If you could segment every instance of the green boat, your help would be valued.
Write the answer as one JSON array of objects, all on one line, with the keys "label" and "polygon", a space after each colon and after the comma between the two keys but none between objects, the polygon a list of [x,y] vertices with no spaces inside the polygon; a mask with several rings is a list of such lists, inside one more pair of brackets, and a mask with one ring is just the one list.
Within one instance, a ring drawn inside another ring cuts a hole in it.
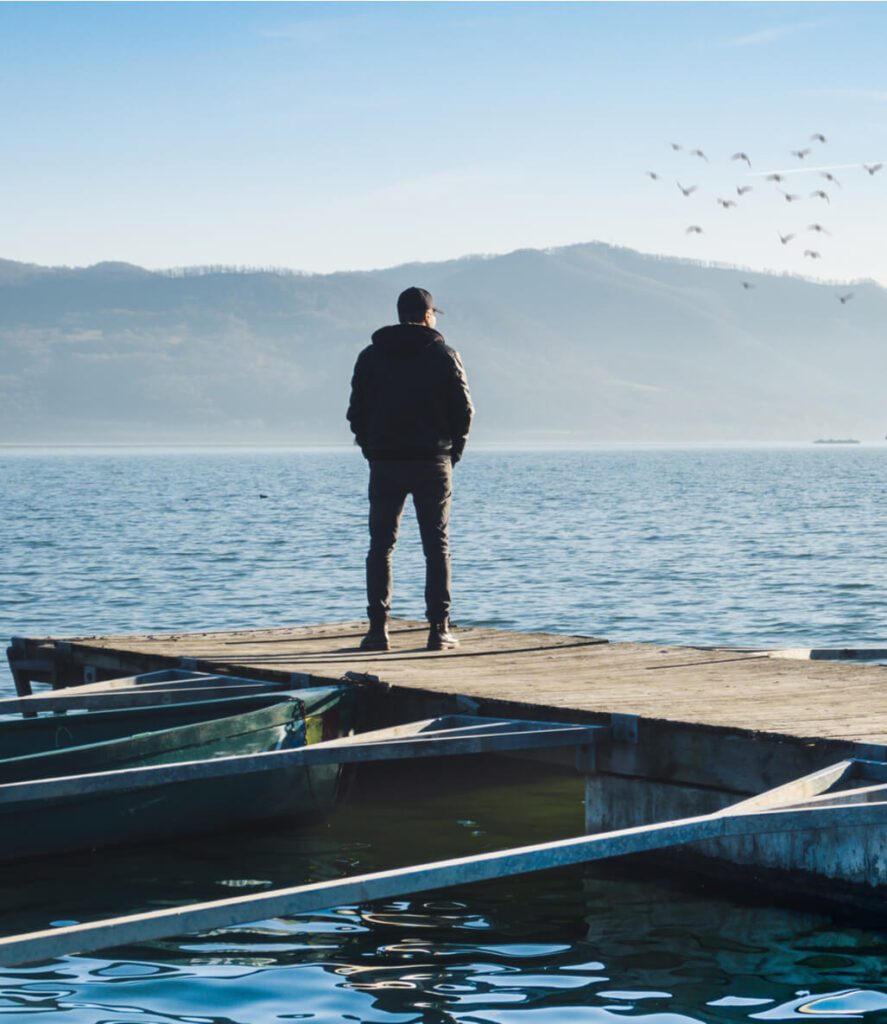
[{"label": "green boat", "polygon": [[134,736],[213,720],[268,707],[280,701],[281,693],[232,698],[216,696],[196,699],[178,704],[164,704],[98,711],[69,711],[63,714],[44,714],[27,717],[9,716],[0,722],[0,765],[11,759],[43,754],[115,740],[127,739]]},{"label": "green boat", "polygon": [[125,769],[283,750],[339,736],[351,729],[355,703],[350,689],[334,686],[108,712],[80,712],[0,723],[0,860],[170,839],[194,833],[239,827],[262,819],[315,817],[330,808],[336,797],[339,765],[292,766],[222,779],[201,779],[164,783],[134,792],[91,792],[60,798],[51,796],[5,805],[4,798],[18,783],[78,776],[87,781],[93,775]]}]

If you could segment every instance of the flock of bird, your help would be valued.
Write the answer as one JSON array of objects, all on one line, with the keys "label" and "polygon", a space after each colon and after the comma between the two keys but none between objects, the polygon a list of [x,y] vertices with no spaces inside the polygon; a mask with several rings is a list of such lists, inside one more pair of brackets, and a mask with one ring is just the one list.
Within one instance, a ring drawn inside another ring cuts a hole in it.
[{"label": "flock of bird", "polygon": [[[786,180],[786,174],[798,172],[774,171],[761,173],[765,182],[772,183],[787,205],[791,205],[805,198],[814,199],[831,207],[831,196],[824,186],[812,190],[807,197],[788,191],[782,187]],[[809,145],[789,152],[799,163],[798,171],[804,169],[802,164],[815,150],[828,143],[823,133],[814,133],[809,140]],[[723,210],[730,210],[739,206],[740,200],[755,189],[751,184],[734,185],[737,198],[717,196],[716,202]],[[672,152],[684,152],[708,164],[710,159],[702,149],[690,149],[677,142],[669,142]],[[817,169],[809,173],[815,173],[831,187],[843,188],[842,184],[829,169]],[[806,230],[821,238],[832,234],[822,223],[814,222],[806,226]],[[696,184],[684,184],[676,179],[677,188],[685,199],[700,189]],[[744,162],[751,172],[753,166],[749,154],[738,150],[730,158],[730,162]],[[864,163],[857,165],[871,177],[881,171],[884,165],[880,162],[871,164]],[[797,231],[784,233],[777,231],[779,242],[784,248],[798,237]],[[823,258],[819,249],[810,247],[803,250],[803,258],[815,261]],[[689,224],[685,233],[689,235],[700,235],[704,233],[703,227],[697,224]],[[846,292],[836,296],[842,307],[853,298],[855,292]],[[645,174],[653,181],[662,181],[662,174],[648,169]],[[741,280],[741,287],[746,290],[755,288],[751,281]]]}]

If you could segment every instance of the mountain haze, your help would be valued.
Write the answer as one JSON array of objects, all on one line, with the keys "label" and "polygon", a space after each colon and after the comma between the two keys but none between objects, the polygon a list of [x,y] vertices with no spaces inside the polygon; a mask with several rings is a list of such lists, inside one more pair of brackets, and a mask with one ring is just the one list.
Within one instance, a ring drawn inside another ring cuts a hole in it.
[{"label": "mountain haze", "polygon": [[[478,409],[475,438],[490,441],[562,441],[803,440],[823,436],[883,437],[887,428],[882,386],[887,373],[883,326],[887,319],[887,290],[869,281],[849,287],[639,254],[593,242],[554,250],[521,250],[505,255],[328,275],[213,269],[170,274],[113,262],[82,268],[49,268],[0,260],[0,442],[262,442],[318,443],[350,441],[344,414],[353,361],[375,328],[394,319],[394,297],[407,285],[427,287],[446,311],[438,327],[463,356]],[[842,306],[836,296],[853,290],[854,298]]]}]

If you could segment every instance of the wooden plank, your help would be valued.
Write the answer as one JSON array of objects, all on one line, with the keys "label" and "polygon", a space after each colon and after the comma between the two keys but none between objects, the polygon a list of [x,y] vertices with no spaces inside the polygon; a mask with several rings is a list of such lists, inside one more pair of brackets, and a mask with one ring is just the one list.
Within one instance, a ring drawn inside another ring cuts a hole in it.
[{"label": "wooden plank", "polygon": [[764,811],[747,814],[714,814],[492,852],[272,891],[45,930],[0,939],[0,965],[14,965],[116,946],[139,944],[174,935],[215,930],[286,915],[305,913],[347,904],[358,904],[448,887],[464,885],[713,839],[745,835],[811,831],[820,826],[856,828],[887,823],[887,802],[837,807]]}]

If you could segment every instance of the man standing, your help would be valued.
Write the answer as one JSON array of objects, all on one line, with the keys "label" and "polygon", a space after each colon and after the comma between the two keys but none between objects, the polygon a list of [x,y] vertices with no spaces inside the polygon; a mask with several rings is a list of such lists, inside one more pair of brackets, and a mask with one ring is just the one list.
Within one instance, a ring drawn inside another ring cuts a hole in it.
[{"label": "man standing", "polygon": [[466,375],[459,354],[448,346],[436,329],[436,313],[430,293],[413,286],[403,291],[397,299],[398,324],[381,328],[372,335],[372,344],[361,352],[355,365],[347,416],[356,441],[369,462],[370,544],[366,565],[369,628],[360,645],[362,650],[389,650],[388,624],[392,592],[392,558],[406,496],[412,493],[426,562],[425,610],[430,626],[427,649],[440,650],[459,645],[449,626],[451,576],[448,534],[452,487],[452,467],[460,460],[466,443],[473,411]]}]

